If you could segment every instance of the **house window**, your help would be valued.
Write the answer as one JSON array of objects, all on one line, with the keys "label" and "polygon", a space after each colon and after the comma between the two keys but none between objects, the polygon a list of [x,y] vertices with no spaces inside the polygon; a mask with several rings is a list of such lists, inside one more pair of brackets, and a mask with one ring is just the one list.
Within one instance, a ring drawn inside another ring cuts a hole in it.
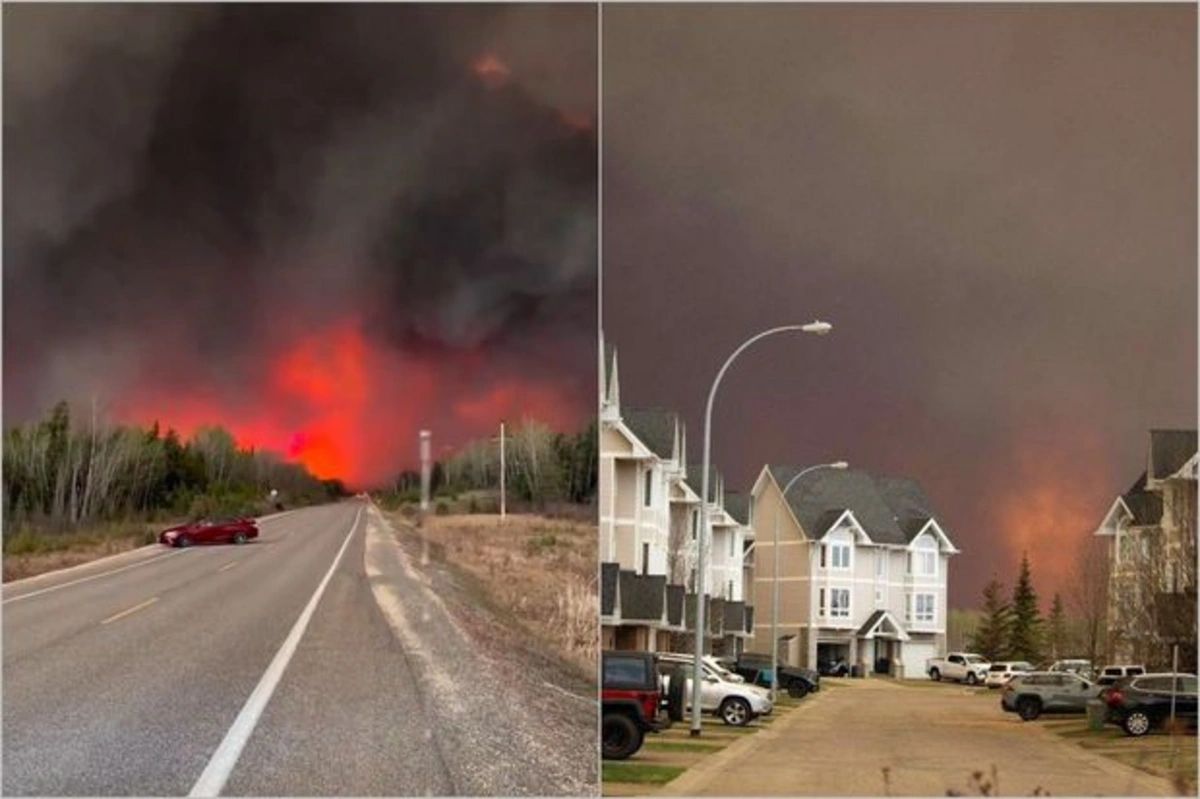
[{"label": "house window", "polygon": [[822,587],[819,591],[819,600],[818,604],[820,617],[824,617],[828,615],[828,611],[826,601],[826,590]]},{"label": "house window", "polygon": [[830,611],[829,616],[832,618],[849,618],[850,614],[850,590],[842,588],[834,588],[830,590]]},{"label": "house window", "polygon": [[827,564],[827,545],[822,545],[820,548],[820,568],[826,568]]},{"label": "house window", "polygon": [[885,551],[880,551],[876,553],[876,569],[875,571],[877,579],[886,580],[888,571],[887,554]]},{"label": "house window", "polygon": [[732,602],[734,595],[734,584],[733,580],[729,580],[727,583],[726,599]]},{"label": "house window", "polygon": [[649,508],[652,504],[653,469],[648,467],[645,473],[644,488],[644,505]]},{"label": "house window", "polygon": [[936,576],[937,572],[937,551],[919,550],[909,554],[909,573],[919,576],[930,577]]},{"label": "house window", "polygon": [[691,515],[691,535],[694,541],[697,537],[698,531],[699,515],[699,511],[693,511]]},{"label": "house window", "polygon": [[645,575],[649,573],[650,549],[650,543],[643,543],[642,560],[642,574]]},{"label": "house window", "polygon": [[930,593],[907,594],[905,621],[911,623],[919,623],[932,624],[935,619],[935,595]]},{"label": "house window", "polygon": [[843,543],[835,543],[831,545],[831,551],[832,569],[848,570],[850,567],[851,545]]}]

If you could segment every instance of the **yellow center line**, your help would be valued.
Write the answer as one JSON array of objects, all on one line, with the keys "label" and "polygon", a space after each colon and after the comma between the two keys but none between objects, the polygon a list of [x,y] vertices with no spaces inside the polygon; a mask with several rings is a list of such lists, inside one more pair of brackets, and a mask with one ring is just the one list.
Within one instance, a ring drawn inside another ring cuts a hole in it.
[{"label": "yellow center line", "polygon": [[238,561],[234,561],[225,565],[218,569],[218,572],[221,572],[230,569],[234,567],[238,564]]},{"label": "yellow center line", "polygon": [[101,625],[108,624],[149,606],[158,601],[157,597],[152,598],[132,607],[118,613],[100,622]]}]

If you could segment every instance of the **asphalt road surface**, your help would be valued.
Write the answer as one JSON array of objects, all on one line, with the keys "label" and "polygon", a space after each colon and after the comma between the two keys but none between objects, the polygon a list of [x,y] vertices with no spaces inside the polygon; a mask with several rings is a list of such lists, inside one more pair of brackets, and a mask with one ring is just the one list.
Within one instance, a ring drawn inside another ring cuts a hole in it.
[{"label": "asphalt road surface", "polygon": [[820,692],[805,699],[804,705],[766,730],[734,744],[668,784],[665,794],[699,796],[907,796],[982,795],[971,781],[972,772],[981,772],[990,783],[994,768],[997,782],[988,795],[1121,796],[1166,796],[1174,793],[1169,782],[1090,752],[1042,728],[1041,722],[1025,722],[1000,710],[999,691],[987,692],[947,683],[903,685],[884,679],[839,680],[839,686],[826,679]]},{"label": "asphalt road surface", "polygon": [[517,686],[489,681],[491,665],[471,645],[375,510],[360,500],[266,517],[255,542],[174,550],[151,547],[68,571],[7,585],[3,592],[3,794],[8,795],[405,795],[594,793],[594,703],[577,695],[561,701],[575,735],[552,743],[534,713],[492,717],[496,705],[528,705]]}]

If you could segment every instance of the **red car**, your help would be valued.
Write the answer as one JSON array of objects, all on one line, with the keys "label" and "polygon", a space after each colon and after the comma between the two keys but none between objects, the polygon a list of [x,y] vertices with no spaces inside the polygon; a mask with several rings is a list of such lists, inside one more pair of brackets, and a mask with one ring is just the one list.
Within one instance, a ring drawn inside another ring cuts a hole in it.
[{"label": "red car", "polygon": [[194,544],[225,543],[243,544],[250,539],[258,538],[258,527],[254,519],[239,518],[233,520],[218,522],[203,520],[166,529],[159,536],[159,543],[169,546],[186,547]]}]

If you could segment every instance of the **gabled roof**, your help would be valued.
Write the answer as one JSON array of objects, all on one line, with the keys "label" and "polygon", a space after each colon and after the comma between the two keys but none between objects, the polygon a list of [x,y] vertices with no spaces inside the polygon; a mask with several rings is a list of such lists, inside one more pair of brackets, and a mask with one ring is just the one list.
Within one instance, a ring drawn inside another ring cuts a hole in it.
[{"label": "gabled roof", "polygon": [[1137,526],[1150,526],[1157,525],[1161,521],[1163,509],[1161,495],[1157,493],[1146,490],[1147,475],[1144,471],[1135,484],[1121,497],[1125,506],[1132,515],[1132,525]]},{"label": "gabled roof", "polygon": [[1150,480],[1159,480],[1167,478],[1179,471],[1197,452],[1197,430],[1150,430],[1151,436],[1149,458]]},{"label": "gabled roof", "polygon": [[[788,492],[787,503],[808,535],[818,539],[838,520],[844,511],[850,510],[869,538],[876,543],[906,545],[912,540],[907,530],[915,529],[914,536],[934,517],[929,499],[915,480],[901,477],[875,477],[862,470],[816,469],[801,477]],[[780,487],[785,486],[801,469],[789,466],[769,466],[770,473]]]},{"label": "gabled roof", "polygon": [[740,492],[730,492],[726,491],[724,507],[728,514],[738,522],[743,525],[749,525],[750,494]]},{"label": "gabled roof", "polygon": [[881,609],[875,611],[867,620],[858,631],[858,637],[870,639],[875,637],[879,629],[886,621],[887,625],[895,630],[895,637],[902,641],[908,641],[910,637],[892,613],[886,609]]},{"label": "gabled roof", "polygon": [[630,429],[650,450],[663,459],[668,460],[674,457],[674,450],[678,417],[674,411],[658,408],[648,409],[628,409],[622,412],[622,419]]}]

